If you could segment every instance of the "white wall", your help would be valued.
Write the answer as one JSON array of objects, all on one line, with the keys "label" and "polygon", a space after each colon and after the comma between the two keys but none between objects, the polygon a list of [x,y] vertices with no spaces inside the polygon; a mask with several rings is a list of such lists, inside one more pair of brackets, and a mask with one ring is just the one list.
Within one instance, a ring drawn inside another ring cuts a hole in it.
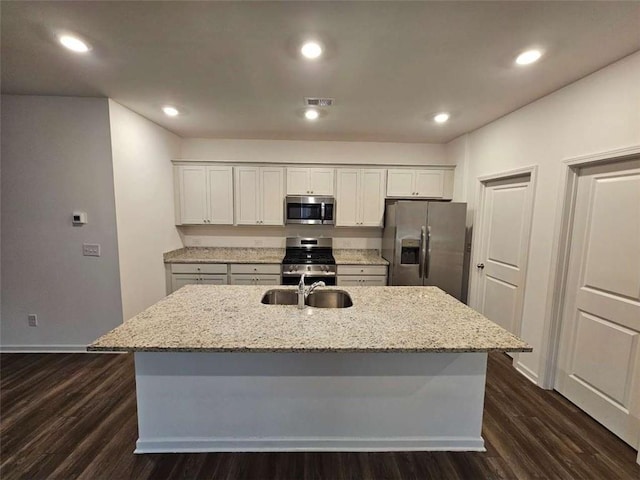
[{"label": "white wall", "polygon": [[[552,244],[554,240],[563,160],[573,157],[607,151],[640,144],[640,53],[636,53],[506,116],[449,144],[450,161],[464,163],[466,170],[466,199],[470,204],[470,212],[474,214],[476,197],[479,186],[477,177],[532,165],[538,165],[538,180],[536,189],[522,328],[522,337],[534,346],[533,353],[520,355],[521,367],[538,379],[546,366],[546,350],[548,346],[544,335],[547,302],[549,297]],[[460,142],[467,142],[466,158]]]},{"label": "white wall", "polygon": [[171,160],[179,155],[180,137],[109,99],[109,107],[113,161],[119,256],[123,317],[127,320],[165,296],[166,290],[162,253],[182,247],[182,241],[175,225],[174,214],[173,175]]},{"label": "white wall", "polygon": [[291,141],[285,140],[229,140],[207,139],[183,139],[180,159],[184,161],[193,160],[199,161],[206,160],[219,161],[276,163],[289,162],[293,163],[344,164],[362,164],[366,165],[379,164],[440,165],[449,164],[445,154],[445,145],[437,144],[388,143],[368,142]]},{"label": "white wall", "polygon": [[[3,349],[32,349],[36,350],[79,349],[122,322],[111,151],[107,99],[34,96],[2,96],[2,128],[1,137],[2,165],[1,208],[2,320],[0,330],[0,344]],[[71,226],[71,213],[76,209],[87,211],[89,224],[81,227]],[[82,256],[82,243],[100,243],[102,256],[97,257]],[[28,327],[27,314],[38,314],[39,327]]]}]

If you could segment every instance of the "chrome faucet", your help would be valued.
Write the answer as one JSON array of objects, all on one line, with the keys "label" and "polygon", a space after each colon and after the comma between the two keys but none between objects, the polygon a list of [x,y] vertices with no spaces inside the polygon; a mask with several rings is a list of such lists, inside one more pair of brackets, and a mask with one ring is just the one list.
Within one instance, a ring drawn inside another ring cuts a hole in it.
[{"label": "chrome faucet", "polygon": [[304,280],[306,275],[304,272],[301,276],[298,286],[297,292],[298,306],[299,309],[305,309],[305,301],[309,294],[310,294],[317,288],[326,286],[324,281],[320,281],[316,282],[309,286],[305,288]]}]

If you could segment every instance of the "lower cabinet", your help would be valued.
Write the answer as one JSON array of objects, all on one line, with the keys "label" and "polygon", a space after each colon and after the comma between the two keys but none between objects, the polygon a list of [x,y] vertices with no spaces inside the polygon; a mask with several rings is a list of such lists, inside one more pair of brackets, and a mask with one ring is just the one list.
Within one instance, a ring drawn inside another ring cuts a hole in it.
[{"label": "lower cabinet", "polygon": [[193,284],[226,285],[228,283],[227,268],[227,264],[171,264],[171,291],[173,292],[186,285]]},{"label": "lower cabinet", "polygon": [[281,264],[230,264],[230,285],[280,285],[281,281]]},{"label": "lower cabinet", "polygon": [[387,267],[378,265],[337,265],[337,286],[387,286]]}]

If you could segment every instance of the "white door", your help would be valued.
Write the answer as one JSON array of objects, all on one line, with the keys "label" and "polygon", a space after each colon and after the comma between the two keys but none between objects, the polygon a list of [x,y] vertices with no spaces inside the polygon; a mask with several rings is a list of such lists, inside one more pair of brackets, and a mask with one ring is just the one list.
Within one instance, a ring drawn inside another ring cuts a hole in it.
[{"label": "white door", "polygon": [[311,168],[309,171],[309,179],[310,193],[314,195],[323,195],[332,196],[334,193],[334,182],[335,170],[332,168]]},{"label": "white door", "polygon": [[366,226],[378,227],[382,225],[384,213],[385,189],[385,170],[379,169],[365,169],[361,171],[359,188],[360,192],[360,206],[359,225]]},{"label": "white door", "polygon": [[233,224],[233,182],[232,167],[224,167],[226,166],[214,167],[209,166],[207,170],[208,213],[208,223],[215,224],[225,224],[229,225]]},{"label": "white door", "polygon": [[204,224],[207,217],[206,182],[205,170],[205,166],[178,166],[178,172],[180,211],[180,224]]},{"label": "white door", "polygon": [[202,275],[198,283],[208,285],[227,285],[227,275]]},{"label": "white door", "polygon": [[640,355],[638,346],[640,330],[640,159],[580,169],[578,178],[558,358],[556,389],[633,447],[638,448],[640,436]]},{"label": "white door", "polygon": [[259,167],[236,167],[235,174],[235,203],[234,207],[236,224],[247,224],[254,225],[258,223],[259,217]]},{"label": "white door", "polygon": [[389,169],[387,175],[387,188],[386,195],[389,197],[406,197],[415,196],[414,181],[414,170],[404,169]]},{"label": "white door", "polygon": [[287,173],[287,179],[286,190],[288,195],[307,195],[311,193],[311,190],[309,184],[309,168],[299,168],[287,167],[286,171]]},{"label": "white door", "polygon": [[360,173],[358,169],[338,169],[337,173],[336,218],[336,226],[356,226],[359,219],[358,211],[359,205],[359,195],[358,186]]},{"label": "white door", "polygon": [[479,245],[478,254],[474,255],[475,283],[475,298],[472,306],[488,318],[514,334],[519,334],[524,294],[524,285],[533,200],[533,189],[531,183],[531,174],[523,176],[483,182],[482,186],[480,214]]},{"label": "white door", "polygon": [[188,285],[197,284],[201,283],[199,282],[200,276],[196,274],[172,274],[172,291],[175,291],[182,287]]},{"label": "white door", "polygon": [[264,167],[260,169],[261,215],[259,221],[260,224],[269,225],[284,225],[284,168],[279,168]]},{"label": "white door", "polygon": [[362,284],[359,277],[345,276],[338,276],[336,282],[338,286],[346,286],[350,287],[355,286],[362,286]]},{"label": "white door", "polygon": [[444,194],[444,171],[422,170],[416,170],[415,177],[415,191],[417,196],[431,198],[442,198]]},{"label": "white door", "polygon": [[279,285],[281,284],[280,277],[279,275],[257,275],[255,285],[263,285],[268,286]]}]

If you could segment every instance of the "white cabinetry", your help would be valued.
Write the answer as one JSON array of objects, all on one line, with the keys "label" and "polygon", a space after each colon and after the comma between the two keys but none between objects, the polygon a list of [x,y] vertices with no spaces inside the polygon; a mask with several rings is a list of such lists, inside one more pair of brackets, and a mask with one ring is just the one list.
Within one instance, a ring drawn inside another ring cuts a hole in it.
[{"label": "white cabinetry", "polygon": [[174,173],[176,185],[176,224],[233,224],[233,181],[232,166],[196,166],[180,166],[174,167]]},{"label": "white cabinetry", "polygon": [[172,264],[171,269],[171,291],[175,291],[186,285],[193,284],[226,285],[228,283],[227,268],[227,264]]},{"label": "white cabinetry", "polygon": [[235,223],[239,225],[284,225],[283,215],[284,211],[284,169],[280,167],[250,167],[240,166],[235,168]]},{"label": "white cabinetry", "polygon": [[335,168],[309,168],[287,167],[287,187],[286,189],[287,195],[325,195],[330,196],[334,195],[334,186]]},{"label": "white cabinetry", "polygon": [[416,169],[399,168],[395,169],[389,169],[387,175],[387,186],[386,193],[387,197],[434,198],[451,199],[453,188],[453,170],[442,168]]},{"label": "white cabinetry", "polygon": [[281,285],[281,268],[280,264],[230,264],[230,285]]},{"label": "white cabinetry", "polygon": [[384,209],[385,191],[385,169],[343,169],[337,169],[336,226],[365,226],[378,227],[382,225]]},{"label": "white cabinetry", "polygon": [[369,265],[337,265],[337,286],[387,286],[387,267],[378,265],[373,266]]}]

